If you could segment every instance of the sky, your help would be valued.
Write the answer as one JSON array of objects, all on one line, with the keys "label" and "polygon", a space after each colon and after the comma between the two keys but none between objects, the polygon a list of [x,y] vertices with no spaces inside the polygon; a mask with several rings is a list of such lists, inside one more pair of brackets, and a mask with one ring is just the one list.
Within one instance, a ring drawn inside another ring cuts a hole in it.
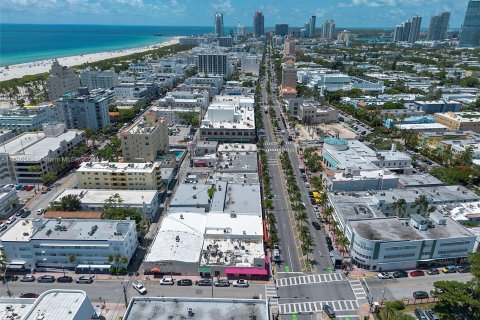
[{"label": "sky", "polygon": [[372,27],[392,27],[417,13],[423,15],[422,28],[427,28],[431,16],[446,10],[451,12],[450,28],[459,28],[463,22],[468,0],[0,0],[0,21],[4,23],[77,24],[141,25],[178,26],[213,26],[213,18],[216,11],[224,12],[224,26],[236,26],[239,22],[246,26],[252,26],[254,11],[263,11],[265,18],[265,26],[270,27],[278,23],[287,23],[292,26],[302,26],[310,15],[317,15],[317,20],[334,19],[337,27],[367,28]]}]

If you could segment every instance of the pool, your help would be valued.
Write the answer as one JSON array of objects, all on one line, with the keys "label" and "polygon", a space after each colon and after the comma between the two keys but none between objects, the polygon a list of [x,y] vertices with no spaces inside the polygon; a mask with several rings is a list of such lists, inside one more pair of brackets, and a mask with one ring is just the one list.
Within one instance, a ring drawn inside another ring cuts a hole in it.
[{"label": "pool", "polygon": [[186,150],[173,150],[174,153],[176,158],[178,159],[176,160],[180,160],[182,158],[185,151]]}]

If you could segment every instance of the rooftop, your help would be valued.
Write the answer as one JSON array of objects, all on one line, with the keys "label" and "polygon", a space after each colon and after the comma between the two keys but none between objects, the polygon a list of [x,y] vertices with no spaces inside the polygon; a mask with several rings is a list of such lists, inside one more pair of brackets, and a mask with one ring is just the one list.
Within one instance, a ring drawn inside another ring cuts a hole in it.
[{"label": "rooftop", "polygon": [[470,232],[451,218],[447,218],[446,224],[444,225],[435,224],[433,228],[429,228],[425,231],[421,231],[415,228],[409,223],[409,219],[399,219],[395,216],[390,218],[359,220],[350,220],[349,223],[358,235],[365,239],[371,240],[388,241],[422,240],[425,239],[444,239],[473,236]]},{"label": "rooftop", "polygon": [[180,183],[177,188],[170,203],[170,207],[197,207],[197,205],[202,206],[208,206],[210,202],[209,199],[207,190],[211,188],[213,185],[206,184],[184,183]]},{"label": "rooftop", "polygon": [[433,202],[449,202],[447,201],[455,202],[468,201],[478,199],[480,199],[475,193],[462,186],[438,186],[430,187],[426,186],[426,187],[411,188],[405,189],[400,189],[384,190],[380,192],[377,192],[372,196],[377,203],[383,201],[388,204],[402,198],[406,200],[407,203],[412,203],[421,195],[425,195],[429,199],[433,200]]},{"label": "rooftop", "polygon": [[404,188],[423,186],[440,186],[444,183],[430,174],[426,173],[417,173],[419,174],[399,175],[398,174],[399,181],[399,185],[400,185]]},{"label": "rooftop", "polygon": [[149,319],[162,320],[181,319],[204,320],[218,319],[241,320],[249,319],[264,320],[269,320],[266,300],[260,299],[234,299],[216,298],[212,299],[208,298],[146,297],[133,297],[125,314],[124,320]]},{"label": "rooftop", "polygon": [[153,202],[156,198],[158,194],[157,191],[151,190],[143,190],[140,192],[137,190],[111,190],[97,189],[93,190],[89,189],[66,189],[57,197],[56,197],[54,201],[60,201],[64,197],[68,195],[75,195],[79,196],[82,203],[87,204],[104,204],[106,200],[114,194],[119,194],[123,200],[122,205],[136,204],[140,204],[140,205],[144,203],[149,204]]},{"label": "rooftop", "polygon": [[[258,166],[257,155],[256,151],[251,152],[249,151],[225,151],[217,150],[217,160],[215,170],[219,172],[258,172]],[[226,150],[223,147],[222,150]]]},{"label": "rooftop", "polygon": [[248,268],[255,267],[258,258],[264,265],[265,253],[262,239],[236,239],[233,237],[226,239],[217,239],[211,238],[205,239],[201,252],[200,265],[205,265],[212,266],[217,265],[235,267],[244,267]]},{"label": "rooftop", "polygon": [[113,162],[103,161],[101,162],[83,162],[77,170],[77,174],[81,172],[90,172],[94,171],[99,172],[147,172],[145,173],[152,172],[160,164],[151,162],[143,163],[129,163]]},{"label": "rooftop", "polygon": [[415,124],[397,124],[396,127],[401,130],[445,130],[449,129],[446,126],[439,123],[419,123]]},{"label": "rooftop", "polygon": [[480,122],[480,112],[448,112],[446,113],[437,113],[436,115],[447,117],[453,120],[453,119],[459,122],[465,123],[468,122]]},{"label": "rooftop", "polygon": [[[56,320],[74,320],[84,316],[89,313],[93,314],[94,310],[92,305],[85,292],[80,290],[66,290],[54,289],[43,292],[36,300],[24,319],[25,320],[37,320],[41,319]],[[43,314],[42,318],[38,317]]]}]

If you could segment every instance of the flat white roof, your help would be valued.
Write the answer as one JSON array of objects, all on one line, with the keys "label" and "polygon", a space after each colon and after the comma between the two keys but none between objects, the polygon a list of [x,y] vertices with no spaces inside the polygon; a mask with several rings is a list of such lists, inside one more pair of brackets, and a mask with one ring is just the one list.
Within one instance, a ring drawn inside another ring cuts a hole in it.
[{"label": "flat white roof", "polygon": [[37,133],[25,133],[14,138],[9,140],[6,142],[0,145],[0,153],[15,154],[21,150],[37,142],[46,136],[42,131]]},{"label": "flat white roof", "polygon": [[160,228],[154,241],[144,261],[148,262],[171,261],[177,261],[194,263],[198,262],[203,242],[205,226],[207,221],[207,214],[198,212],[182,212],[170,212],[162,219]]},{"label": "flat white roof", "polygon": [[442,130],[446,130],[448,129],[445,125],[438,123],[421,123],[419,124],[400,124],[396,125],[396,127],[402,130],[410,130],[408,129],[415,130],[438,130],[438,129]]},{"label": "flat white roof", "polygon": [[143,172],[148,173],[153,171],[155,167],[160,164],[150,162],[146,163],[127,163],[113,162],[103,161],[101,162],[83,162],[77,172],[90,172],[94,171],[99,172]]},{"label": "flat white roof", "polygon": [[205,235],[224,235],[233,236],[237,235],[246,236],[244,235],[255,236],[261,238],[263,237],[263,223],[261,215],[258,216],[254,215],[237,215],[233,218],[231,214],[225,213],[209,213],[205,228]]},{"label": "flat white roof", "polygon": [[104,204],[107,199],[114,194],[119,194],[123,200],[122,204],[127,205],[131,204],[136,205],[145,203],[150,204],[154,201],[158,194],[157,191],[151,190],[143,190],[140,192],[137,190],[117,190],[95,189],[96,190],[88,189],[66,189],[57,197],[56,197],[54,201],[60,201],[64,197],[68,195],[75,195],[79,196],[82,203],[87,204]]},{"label": "flat white roof", "polygon": [[[92,316],[94,311],[94,310],[92,305],[85,292],[80,290],[68,290],[52,289],[54,290],[49,290],[43,293],[39,296],[26,316],[23,320],[36,320],[40,319],[51,320],[74,320],[85,314],[89,308]],[[43,318],[39,318],[39,315],[43,315]]]}]

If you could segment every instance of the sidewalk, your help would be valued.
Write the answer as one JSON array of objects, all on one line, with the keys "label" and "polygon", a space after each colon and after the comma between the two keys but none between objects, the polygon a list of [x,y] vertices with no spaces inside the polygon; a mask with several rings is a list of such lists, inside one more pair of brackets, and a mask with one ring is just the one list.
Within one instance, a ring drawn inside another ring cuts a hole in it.
[{"label": "sidewalk", "polygon": [[360,318],[360,320],[367,319],[374,320],[374,315],[370,312],[370,308],[369,304],[362,304],[358,309],[358,314]]}]

